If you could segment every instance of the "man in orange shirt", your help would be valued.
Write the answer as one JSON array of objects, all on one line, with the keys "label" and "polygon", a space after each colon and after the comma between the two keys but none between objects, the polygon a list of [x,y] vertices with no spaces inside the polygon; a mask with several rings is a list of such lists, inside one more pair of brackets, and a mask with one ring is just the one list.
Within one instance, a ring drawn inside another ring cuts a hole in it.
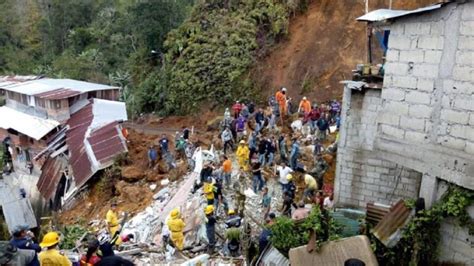
[{"label": "man in orange shirt", "polygon": [[279,105],[280,110],[280,117],[282,118],[286,115],[287,111],[287,101],[286,92],[286,88],[282,87],[281,90],[276,93],[275,98]]},{"label": "man in orange shirt", "polygon": [[298,113],[301,111],[303,111],[303,114],[309,114],[311,111],[311,104],[309,100],[308,101],[306,97],[303,97],[299,104]]},{"label": "man in orange shirt", "polygon": [[231,186],[230,185],[231,179],[232,166],[232,163],[230,159],[228,159],[228,157],[224,155],[223,158],[223,162],[222,166],[223,170],[223,176],[227,187]]}]

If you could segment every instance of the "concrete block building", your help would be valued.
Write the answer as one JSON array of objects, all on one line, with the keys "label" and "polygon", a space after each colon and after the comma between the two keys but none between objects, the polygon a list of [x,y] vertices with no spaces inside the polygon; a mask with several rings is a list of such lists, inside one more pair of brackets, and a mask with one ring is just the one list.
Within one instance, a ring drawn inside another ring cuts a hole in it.
[{"label": "concrete block building", "polygon": [[[383,84],[371,84],[349,81],[345,83],[342,114],[343,125],[341,126],[336,175],[335,194],[338,205],[362,208],[369,202],[392,204],[401,199],[423,197],[428,207],[440,198],[449,182],[468,189],[474,189],[474,1],[449,1],[445,3],[411,11],[379,10],[367,14],[359,19],[371,23],[375,27],[390,31]],[[474,262],[474,238],[468,234],[466,228],[460,228],[452,221],[447,221],[442,224],[441,260],[466,263],[471,266]]]}]

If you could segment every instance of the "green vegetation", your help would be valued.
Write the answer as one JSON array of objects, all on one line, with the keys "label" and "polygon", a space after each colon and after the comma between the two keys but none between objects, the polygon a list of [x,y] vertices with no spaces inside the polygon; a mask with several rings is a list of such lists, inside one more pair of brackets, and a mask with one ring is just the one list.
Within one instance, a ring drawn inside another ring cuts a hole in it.
[{"label": "green vegetation", "polygon": [[129,108],[134,114],[153,111],[162,114],[178,114],[191,112],[203,103],[221,104],[236,98],[254,97],[259,92],[247,73],[258,57],[263,56],[269,48],[287,34],[290,15],[306,8],[307,0],[181,0],[169,1],[163,0],[149,1],[93,0],[74,1],[70,0],[29,0],[23,1],[5,0],[0,2],[0,74],[35,74],[53,77],[64,77],[118,85],[122,87],[122,100],[127,101]]},{"label": "green vegetation", "polygon": [[274,224],[270,227],[272,231],[271,240],[273,246],[287,256],[290,249],[293,248],[308,244],[310,237],[310,231],[314,231],[317,237],[316,240],[317,248],[319,248],[323,242],[330,240],[334,240],[338,239],[341,228],[328,214],[327,211],[321,212],[319,208],[315,207],[311,211],[310,215],[304,220],[300,222],[296,222],[285,216],[281,216],[277,218]]},{"label": "green vegetation", "polygon": [[73,225],[69,226],[66,226],[62,231],[63,235],[61,244],[61,248],[64,249],[72,249],[76,247],[76,241],[82,237],[87,231],[85,228],[78,225]]},{"label": "green vegetation", "polygon": [[[378,259],[381,265],[432,265],[436,263],[438,245],[440,241],[440,225],[443,220],[449,218],[455,218],[459,226],[468,228],[470,235],[474,235],[474,221],[470,217],[466,209],[474,203],[474,192],[454,185],[451,185],[440,201],[434,204],[431,209],[419,211],[411,221],[406,225],[401,239],[394,248],[387,248],[372,236],[372,242]],[[413,202],[406,204],[413,208]]]}]

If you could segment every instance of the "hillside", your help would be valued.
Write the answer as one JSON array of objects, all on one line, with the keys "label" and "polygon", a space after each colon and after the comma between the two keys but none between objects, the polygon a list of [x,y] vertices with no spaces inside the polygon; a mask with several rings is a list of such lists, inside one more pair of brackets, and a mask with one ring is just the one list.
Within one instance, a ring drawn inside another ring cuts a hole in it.
[{"label": "hillside", "polygon": [[[356,18],[364,14],[364,1],[350,1],[316,0],[311,3],[307,12],[294,17],[291,22],[287,39],[281,43],[251,71],[254,75],[254,79],[265,91],[266,95],[272,94],[278,88],[282,86],[289,88],[290,96],[300,98],[303,94],[319,101],[341,97],[342,87],[338,81],[350,78],[351,71],[357,63],[363,63],[366,57],[366,23],[356,22]],[[393,2],[393,9],[412,9],[436,3],[436,0],[398,0]],[[388,8],[389,0],[370,1],[369,11],[381,8]],[[374,47],[378,48],[378,44],[374,42]]]}]

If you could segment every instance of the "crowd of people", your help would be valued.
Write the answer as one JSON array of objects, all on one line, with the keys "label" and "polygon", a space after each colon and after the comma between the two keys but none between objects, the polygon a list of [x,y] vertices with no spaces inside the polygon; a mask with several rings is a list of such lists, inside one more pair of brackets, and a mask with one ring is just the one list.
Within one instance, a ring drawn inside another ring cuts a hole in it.
[{"label": "crowd of people", "polygon": [[[229,203],[222,191],[229,188],[232,179],[249,180],[254,193],[262,195],[261,206],[266,228],[262,233],[259,240],[261,251],[268,242],[269,232],[267,227],[272,224],[278,212],[296,220],[305,218],[311,210],[305,204],[313,204],[321,208],[330,209],[334,207],[333,196],[331,192],[324,194],[322,190],[323,177],[329,166],[323,156],[325,152],[333,153],[337,147],[337,141],[331,144],[331,149],[323,147],[331,128],[337,133],[341,123],[340,112],[341,104],[335,100],[322,104],[312,103],[304,96],[298,106],[292,107],[290,98],[286,97],[286,89],[282,88],[274,96],[270,98],[266,107],[258,107],[252,102],[236,101],[230,109],[226,107],[219,131],[222,149],[218,160],[205,162],[192,192],[202,189],[207,205],[204,210],[209,252],[213,252],[215,244],[215,228],[218,221],[240,220],[244,216],[241,203]],[[184,236],[182,231],[185,225],[177,209],[172,211],[168,226],[171,232],[171,241],[178,250],[182,250]],[[274,177],[280,182],[283,198],[283,207],[279,210],[271,210],[272,196],[267,185],[267,180]],[[235,248],[239,246],[239,223],[235,226],[227,226],[226,235],[232,238],[226,240],[225,251],[232,255],[238,254]],[[285,133],[284,129],[295,120],[301,120],[303,125],[308,125],[310,129],[309,138],[298,132]],[[300,159],[303,152],[302,141],[304,137],[306,147],[308,139],[314,148],[311,154],[313,160],[305,165]],[[228,217],[221,217],[220,207]],[[240,195],[236,195],[234,198],[238,199]],[[232,169],[236,170],[232,176]],[[233,193],[239,194],[239,190]],[[236,165],[231,162],[236,161]]]},{"label": "crowd of people", "polygon": [[[322,194],[323,177],[329,166],[323,155],[337,150],[337,139],[329,148],[325,145],[331,126],[337,132],[341,123],[341,104],[335,100],[325,103],[317,104],[303,96],[298,105],[293,105],[285,88],[281,88],[274,96],[270,97],[266,106],[258,107],[252,102],[236,101],[230,109],[226,108],[219,132],[222,149],[218,160],[204,162],[199,178],[195,183],[193,194],[201,188],[207,204],[204,210],[206,234],[208,241],[208,251],[213,253],[216,243],[216,224],[223,222],[226,227],[224,253],[230,256],[239,256],[241,244],[241,226],[244,215],[242,202],[233,203],[228,201],[223,192],[232,193],[232,180],[250,181],[252,190],[261,196],[262,219],[266,222],[258,240],[260,253],[268,246],[272,227],[278,212],[295,220],[305,219],[310,211],[306,204],[311,204],[322,209],[332,209],[334,205],[332,193]],[[80,265],[134,265],[129,261],[114,255],[114,246],[133,240],[133,235],[120,236],[121,224],[116,206],[113,202],[106,216],[107,230],[102,230],[89,240],[86,253],[81,257]],[[59,251],[60,235],[53,231],[45,234],[41,243],[37,244],[34,240],[34,236],[24,227],[17,227],[9,244],[19,249],[31,250],[35,253],[28,265],[71,265],[70,260]],[[187,161],[189,171],[194,169],[195,163],[193,155],[196,145],[190,140],[191,130],[183,126],[182,132],[176,132],[174,139],[174,153],[170,148],[171,142],[167,135],[163,134],[156,145],[150,145],[147,154],[149,168],[155,168],[161,159],[169,169],[175,168],[178,160]],[[178,209],[173,209],[167,222],[169,233],[166,240],[179,251],[184,248],[184,229],[186,225]],[[269,178],[275,178],[281,186],[282,209],[272,210],[272,196],[267,185]],[[299,132],[288,132],[289,126],[294,120],[299,120],[310,129],[308,137]],[[302,163],[303,146],[312,145],[311,162]],[[241,199],[243,193],[236,190],[236,200]]]}]

